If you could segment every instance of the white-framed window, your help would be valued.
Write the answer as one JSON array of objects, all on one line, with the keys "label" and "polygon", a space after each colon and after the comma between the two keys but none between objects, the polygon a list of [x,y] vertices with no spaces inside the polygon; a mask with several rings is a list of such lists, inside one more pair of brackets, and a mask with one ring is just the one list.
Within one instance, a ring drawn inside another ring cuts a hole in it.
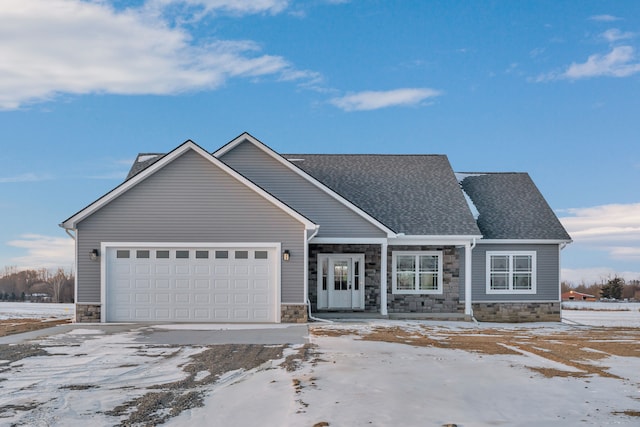
[{"label": "white-framed window", "polygon": [[486,254],[486,290],[487,294],[505,294],[509,293],[530,294],[536,294],[536,252],[532,251],[488,251]]},{"label": "white-framed window", "polygon": [[394,251],[392,254],[392,290],[394,294],[440,294],[443,292],[442,281],[443,277],[442,270],[443,268],[442,251]]}]

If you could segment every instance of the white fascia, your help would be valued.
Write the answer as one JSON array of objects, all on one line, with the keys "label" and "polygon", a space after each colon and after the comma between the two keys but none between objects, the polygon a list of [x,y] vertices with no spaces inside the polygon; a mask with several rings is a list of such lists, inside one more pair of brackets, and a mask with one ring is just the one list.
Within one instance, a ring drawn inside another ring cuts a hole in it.
[{"label": "white fascia", "polygon": [[282,156],[260,141],[248,133],[245,132],[212,154],[217,158],[230,151],[238,145],[246,140],[284,166],[290,170],[311,183],[321,190],[335,199],[346,207],[360,216],[387,234],[387,237],[395,237],[396,233],[374,218],[332,190],[322,183],[288,161]]},{"label": "white fascia", "polygon": [[479,244],[559,244],[557,245],[563,244],[565,245],[573,242],[571,240],[546,239],[480,239],[476,242]]},{"label": "white fascia", "polygon": [[315,237],[309,240],[309,244],[375,244],[379,245],[380,244],[387,243],[388,239],[386,238],[344,238],[322,237]]},{"label": "white fascia", "polygon": [[482,235],[402,235],[398,235],[397,237],[388,239],[389,245],[444,245],[465,246],[481,239]]}]

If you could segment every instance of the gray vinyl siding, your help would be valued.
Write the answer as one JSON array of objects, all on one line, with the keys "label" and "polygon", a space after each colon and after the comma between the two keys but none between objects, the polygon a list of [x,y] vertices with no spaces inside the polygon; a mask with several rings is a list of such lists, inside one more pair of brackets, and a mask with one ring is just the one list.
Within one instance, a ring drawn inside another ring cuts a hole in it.
[{"label": "gray vinyl siding", "polygon": [[[472,282],[473,302],[492,301],[560,301],[560,269],[559,248],[558,244],[521,244],[479,244],[472,250]],[[535,251],[537,262],[536,274],[537,278],[537,294],[486,294],[486,255],[487,251]]]},{"label": "gray vinyl siding", "polygon": [[313,184],[280,163],[249,142],[243,142],[221,157],[223,161],[278,198],[320,226],[318,237],[338,237],[342,238],[355,237],[386,237],[386,234],[377,227]]},{"label": "gray vinyl siding", "polygon": [[281,302],[286,303],[304,303],[304,255],[305,233],[303,224],[193,151],[187,151],[183,155],[127,191],[82,221],[78,225],[78,289],[77,302],[95,303],[100,301],[100,262],[91,261],[88,256],[91,249],[100,247],[100,242],[174,242],[178,243],[203,242],[209,243],[254,242],[281,242],[282,248],[291,250],[290,262],[282,262],[281,279]]}]

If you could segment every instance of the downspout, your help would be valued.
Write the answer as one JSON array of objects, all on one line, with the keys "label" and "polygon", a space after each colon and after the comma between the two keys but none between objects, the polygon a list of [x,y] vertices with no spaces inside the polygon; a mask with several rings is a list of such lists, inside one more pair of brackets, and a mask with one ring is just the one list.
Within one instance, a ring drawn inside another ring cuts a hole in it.
[{"label": "downspout", "polygon": [[465,246],[465,316],[469,316],[472,320],[476,321],[473,317],[472,302],[472,288],[471,284],[472,272],[471,270],[472,266],[472,251],[476,245],[476,238],[474,237],[471,243],[466,243]]},{"label": "downspout", "polygon": [[322,319],[312,316],[310,300],[308,296],[308,277],[306,272],[308,271],[308,246],[311,240],[318,234],[319,230],[319,226],[317,225],[312,235],[307,238],[305,252],[305,287],[304,285],[305,290],[306,300],[308,311],[308,319],[319,322],[334,323],[331,321],[326,319]]}]

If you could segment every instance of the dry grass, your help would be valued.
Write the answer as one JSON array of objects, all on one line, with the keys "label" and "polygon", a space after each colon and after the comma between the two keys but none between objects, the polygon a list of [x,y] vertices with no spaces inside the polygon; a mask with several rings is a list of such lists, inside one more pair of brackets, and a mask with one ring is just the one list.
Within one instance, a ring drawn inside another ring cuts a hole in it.
[{"label": "dry grass", "polygon": [[63,324],[71,323],[71,319],[63,319],[47,320],[28,318],[23,319],[14,319],[0,320],[0,337],[15,334],[23,333],[51,327]]},{"label": "dry grass", "polygon": [[532,329],[486,329],[450,330],[427,326],[417,327],[410,330],[396,326],[377,326],[365,333],[351,329],[341,329],[328,326],[314,326],[310,329],[315,336],[361,335],[361,340],[390,342],[418,346],[460,350],[490,355],[501,354],[532,354],[566,366],[568,370],[534,367],[529,368],[547,377],[581,377],[593,375],[612,378],[619,378],[608,371],[608,367],[593,363],[604,359],[609,356],[640,357],[640,329],[632,328],[595,328],[548,332]]}]

